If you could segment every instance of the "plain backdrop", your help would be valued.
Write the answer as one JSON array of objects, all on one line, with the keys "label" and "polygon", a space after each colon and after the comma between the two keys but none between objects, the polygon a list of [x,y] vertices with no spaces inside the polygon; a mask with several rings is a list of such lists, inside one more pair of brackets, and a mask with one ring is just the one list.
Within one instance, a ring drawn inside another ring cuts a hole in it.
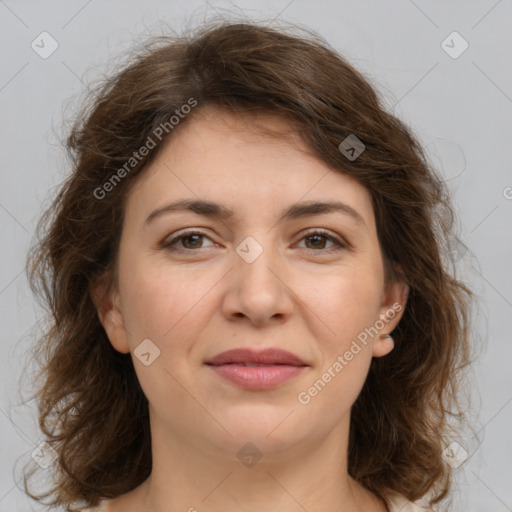
[{"label": "plain backdrop", "polygon": [[257,20],[279,19],[312,28],[371,80],[388,108],[413,128],[452,193],[458,216],[459,233],[453,241],[459,275],[472,287],[481,303],[479,316],[475,317],[475,339],[483,354],[474,368],[472,396],[479,413],[471,424],[476,434],[457,439],[457,460],[470,456],[458,469],[453,511],[478,512],[512,512],[512,370],[512,346],[508,322],[512,317],[512,87],[512,0],[451,1],[399,0],[364,1],[250,0],[233,2],[192,0],[180,1],[88,0],[36,1],[0,0],[0,102],[1,110],[0,209],[1,247],[0,288],[1,341],[0,373],[2,386],[0,401],[0,512],[41,510],[20,491],[21,468],[42,440],[33,404],[19,405],[19,391],[28,385],[21,372],[30,362],[30,346],[41,310],[31,294],[24,272],[26,254],[34,234],[37,220],[69,169],[60,141],[66,134],[66,122],[89,83],[106,71],[106,65],[146,35],[165,33],[166,24],[178,32],[211,17],[241,15]]}]

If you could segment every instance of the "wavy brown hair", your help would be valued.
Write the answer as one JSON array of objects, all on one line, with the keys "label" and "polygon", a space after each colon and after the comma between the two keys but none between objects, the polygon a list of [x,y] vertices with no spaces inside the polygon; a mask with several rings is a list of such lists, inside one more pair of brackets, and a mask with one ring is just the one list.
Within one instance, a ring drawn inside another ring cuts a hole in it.
[{"label": "wavy brown hair", "polygon": [[[396,347],[386,358],[373,358],[367,380],[352,409],[348,467],[350,475],[385,501],[395,491],[413,501],[427,496],[431,507],[449,496],[452,474],[441,453],[451,432],[450,418],[461,416],[459,396],[461,371],[470,363],[469,310],[472,294],[448,266],[455,214],[444,184],[429,163],[419,142],[404,123],[387,111],[366,78],[316,34],[301,28],[301,34],[248,22],[212,22],[183,36],[159,36],[145,42],[129,61],[95,87],[73,125],[66,143],[73,169],[39,223],[39,236],[29,255],[28,273],[33,291],[41,296],[49,311],[49,325],[34,350],[40,364],[36,394],[40,429],[59,457],[53,467],[53,484],[46,493],[33,494],[29,484],[35,470],[27,470],[24,481],[27,494],[38,501],[50,497],[49,506],[97,505],[102,498],[111,499],[133,490],[149,476],[152,467],[151,446],[147,400],[136,377],[130,354],[121,354],[112,347],[99,320],[91,294],[92,284],[101,279],[115,284],[117,252],[127,193],[175,130],[168,120],[193,99],[198,105],[185,116],[180,116],[179,126],[189,122],[205,105],[223,108],[235,113],[269,112],[289,120],[316,157],[337,172],[353,176],[371,192],[379,240],[386,265],[386,280],[403,279],[410,287],[406,310],[393,335]],[[161,141],[124,173],[118,170],[165,124],[167,128]],[[339,149],[340,142],[353,133],[366,145],[362,154],[351,162]]]}]

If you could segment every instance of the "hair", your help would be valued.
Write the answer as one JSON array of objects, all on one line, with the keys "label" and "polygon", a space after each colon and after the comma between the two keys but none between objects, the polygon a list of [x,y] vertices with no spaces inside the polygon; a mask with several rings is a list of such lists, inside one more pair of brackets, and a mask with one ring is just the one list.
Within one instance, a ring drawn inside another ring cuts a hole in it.
[{"label": "hair", "polygon": [[[103,499],[115,498],[139,486],[151,473],[152,463],[148,403],[138,381],[130,355],[114,350],[99,319],[90,286],[100,280],[115,284],[116,262],[127,193],[175,131],[177,115],[180,127],[191,121],[202,109],[211,106],[237,114],[246,112],[269,113],[289,120],[315,156],[335,171],[354,177],[371,193],[379,242],[385,264],[386,282],[401,279],[409,285],[409,297],[401,320],[393,333],[396,348],[384,358],[373,358],[365,384],[351,411],[348,462],[349,475],[385,501],[394,492],[414,501],[428,495],[430,507],[448,497],[453,478],[452,469],[443,459],[443,447],[452,427],[449,420],[463,415],[459,400],[461,370],[470,364],[469,308],[473,293],[450,271],[445,250],[451,244],[455,215],[446,187],[429,163],[419,142],[404,123],[387,111],[367,79],[317,35],[302,29],[301,35],[251,22],[211,22],[184,36],[157,36],[146,41],[125,65],[99,82],[76,117],[66,144],[73,168],[39,222],[37,239],[29,253],[27,270],[31,287],[47,306],[49,322],[33,350],[40,365],[36,393],[39,425],[48,443],[57,453],[52,486],[46,493],[33,494],[28,483],[37,469],[25,472],[25,493],[39,502],[50,496],[49,506],[64,505],[69,512],[77,502],[95,506]],[[364,142],[365,150],[355,159],[348,159],[338,146],[350,134]],[[145,157],[134,157],[134,151],[147,147]]]}]

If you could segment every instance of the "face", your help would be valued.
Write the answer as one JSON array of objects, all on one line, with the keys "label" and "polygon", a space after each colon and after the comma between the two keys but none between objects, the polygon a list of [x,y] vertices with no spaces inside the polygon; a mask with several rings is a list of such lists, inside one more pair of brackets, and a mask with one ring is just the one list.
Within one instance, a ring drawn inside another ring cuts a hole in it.
[{"label": "face", "polygon": [[[404,283],[394,283],[385,288],[382,256],[376,230],[370,192],[355,179],[331,169],[310,154],[299,139],[268,138],[254,132],[258,124],[277,130],[291,130],[283,119],[259,114],[241,119],[212,108],[180,128],[132,188],[127,199],[118,263],[118,286],[99,307],[100,318],[116,351],[132,354],[133,363],[150,408],[153,436],[165,434],[185,446],[195,447],[235,461],[236,452],[249,440],[270,458],[286,448],[301,450],[330,435],[342,442],[348,435],[350,409],[363,386],[372,357],[383,357],[393,348],[392,342],[378,335],[391,332],[399,321],[408,290]],[[243,364],[214,366],[206,363],[225,351],[239,348],[260,352],[267,348],[286,350],[299,358],[303,366],[277,365],[274,360],[265,368],[242,368]],[[168,206],[179,201],[195,202],[191,208]],[[337,203],[337,207],[311,207],[313,203]]]}]

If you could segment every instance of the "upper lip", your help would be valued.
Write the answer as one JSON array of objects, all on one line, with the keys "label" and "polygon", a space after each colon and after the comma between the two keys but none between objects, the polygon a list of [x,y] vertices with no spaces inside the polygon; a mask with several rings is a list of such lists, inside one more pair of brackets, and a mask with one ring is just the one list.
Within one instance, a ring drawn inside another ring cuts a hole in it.
[{"label": "upper lip", "polygon": [[295,366],[307,366],[307,364],[294,354],[285,350],[274,348],[270,348],[258,351],[253,349],[247,349],[241,348],[226,351],[219,354],[206,362],[207,364],[216,366],[226,364],[246,363],[255,364],[268,364],[266,365],[277,364]]}]

